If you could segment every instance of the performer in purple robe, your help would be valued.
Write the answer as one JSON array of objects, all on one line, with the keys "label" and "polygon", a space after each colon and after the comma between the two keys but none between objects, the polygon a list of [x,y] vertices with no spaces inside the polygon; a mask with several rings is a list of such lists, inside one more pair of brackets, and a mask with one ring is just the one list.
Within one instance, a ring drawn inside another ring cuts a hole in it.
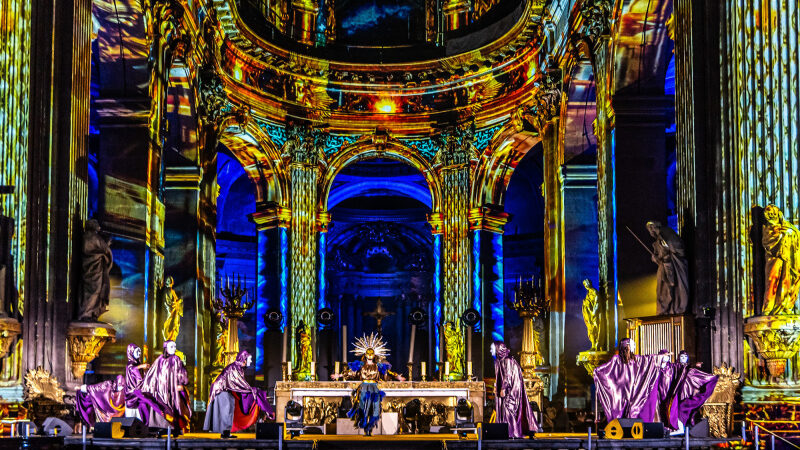
[{"label": "performer in purple robe", "polygon": [[139,399],[136,395],[136,391],[141,388],[143,379],[141,371],[149,368],[149,365],[141,362],[142,350],[137,345],[130,343],[127,348],[127,364],[125,378],[125,400],[126,398],[125,413],[125,417],[136,417],[143,420],[146,424],[147,420],[146,413],[146,408],[140,408],[140,404]]},{"label": "performer in purple robe", "polygon": [[496,381],[495,385],[496,423],[508,423],[509,438],[524,438],[530,431],[537,432],[541,431],[532,411],[525,388],[522,369],[515,359],[510,356],[510,351],[503,342],[496,342],[491,345],[490,350],[495,359],[495,369]]},{"label": "performer in purple robe", "polygon": [[123,417],[125,408],[125,381],[123,376],[119,375],[113,380],[108,380],[97,384],[89,385],[82,385],[77,388],[76,397],[76,411],[81,421],[89,427],[94,427],[96,422],[107,422],[116,417]]},{"label": "performer in purple robe", "polygon": [[627,338],[620,341],[619,353],[613,356],[609,362],[596,368],[594,374],[598,401],[602,406],[608,421],[620,418],[639,418],[646,422],[652,422],[656,415],[659,402],[659,385],[662,373],[662,362],[669,357],[669,353],[663,352],[657,355],[635,355],[635,342]]},{"label": "performer in purple robe", "polygon": [[662,394],[665,404],[662,409],[666,412],[662,420],[668,426],[674,430],[682,431],[686,423],[693,425],[694,414],[712,394],[717,383],[719,377],[704,372],[690,366],[688,352],[680,351],[677,363],[667,363],[663,370],[665,379],[670,381],[666,395]]},{"label": "performer in purple robe", "polygon": [[204,426],[204,430],[218,432],[225,438],[231,437],[230,433],[246,429],[256,422],[260,411],[264,411],[270,419],[274,419],[275,414],[265,391],[251,386],[246,380],[244,374],[244,368],[252,364],[252,356],[246,351],[240,351],[235,361],[225,367],[218,377],[212,383]]},{"label": "performer in purple robe", "polygon": [[186,369],[182,360],[176,354],[176,345],[174,341],[169,340],[164,342],[164,353],[155,360],[143,379],[141,388],[135,392],[142,406],[147,410],[149,426],[163,429],[170,428],[179,431],[187,429],[191,413],[190,403],[186,387],[188,380]]}]

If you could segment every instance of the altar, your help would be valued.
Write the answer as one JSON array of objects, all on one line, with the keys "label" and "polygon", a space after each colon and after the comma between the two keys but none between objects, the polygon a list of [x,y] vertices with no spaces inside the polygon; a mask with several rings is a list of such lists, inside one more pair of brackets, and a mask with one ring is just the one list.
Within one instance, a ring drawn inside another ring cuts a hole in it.
[{"label": "altar", "polygon": [[[386,394],[382,406],[383,412],[399,412],[406,403],[414,399],[420,399],[422,411],[433,416],[432,425],[452,425],[454,421],[454,409],[459,399],[466,398],[473,406],[473,416],[477,422],[482,420],[485,395],[485,384],[481,381],[388,381],[378,383],[380,389]],[[358,381],[293,381],[276,383],[275,392],[277,421],[283,422],[286,404],[292,399],[304,406],[304,425],[323,425],[335,422],[337,412],[344,398],[350,398],[352,391],[362,382]]]}]

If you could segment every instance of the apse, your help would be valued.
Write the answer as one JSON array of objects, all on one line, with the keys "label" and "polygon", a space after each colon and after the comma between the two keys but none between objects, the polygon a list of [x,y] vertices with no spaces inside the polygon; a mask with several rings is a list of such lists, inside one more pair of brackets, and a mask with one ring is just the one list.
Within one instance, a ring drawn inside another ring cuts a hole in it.
[{"label": "apse", "polygon": [[337,3],[336,14],[339,21],[338,38],[343,44],[377,46],[405,44],[413,42],[421,42],[425,40],[424,6],[423,2],[410,0],[351,0]]},{"label": "apse", "polygon": [[[376,319],[365,315],[375,310],[378,300],[391,315],[382,320],[382,332],[391,350],[390,363],[401,368],[408,357],[409,339],[408,315],[414,307],[423,308],[429,315],[433,297],[433,239],[426,215],[430,213],[431,197],[425,180],[419,171],[403,163],[385,159],[369,159],[346,167],[336,176],[328,201],[332,222],[325,238],[324,294],[326,303],[337,312],[341,325],[346,325],[350,337],[378,331]],[[427,357],[426,341],[427,330],[419,330],[415,347],[423,359]]]}]

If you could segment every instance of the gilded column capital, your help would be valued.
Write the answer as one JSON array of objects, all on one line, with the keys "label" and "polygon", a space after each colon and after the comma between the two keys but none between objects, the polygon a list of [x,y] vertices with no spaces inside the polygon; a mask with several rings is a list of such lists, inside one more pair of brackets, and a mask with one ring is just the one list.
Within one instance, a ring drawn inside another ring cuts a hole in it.
[{"label": "gilded column capital", "polygon": [[536,83],[537,89],[534,95],[534,105],[531,111],[530,121],[537,130],[541,133],[549,123],[555,119],[559,118],[561,111],[562,89],[562,70],[557,69],[548,69],[540,74],[540,81]]},{"label": "gilded column capital", "polygon": [[593,44],[597,43],[600,36],[606,36],[610,35],[611,29],[612,9],[613,3],[611,0],[584,0],[580,7],[580,14],[583,21],[583,27],[581,30],[584,36],[591,40]]},{"label": "gilded column capital", "polygon": [[315,166],[325,157],[321,150],[324,146],[324,133],[312,129],[306,125],[298,125],[290,123],[286,126],[285,131],[287,139],[283,146],[282,151],[284,158],[288,158],[291,164],[301,164],[307,166]]},{"label": "gilded column capital", "polygon": [[292,213],[291,208],[283,207],[271,201],[270,203],[257,205],[257,211],[250,215],[250,220],[256,224],[257,230],[262,231],[278,227],[285,228],[290,228],[291,224],[291,217]]},{"label": "gilded column capital", "polygon": [[503,228],[509,219],[509,214],[499,209],[487,206],[472,208],[469,212],[468,218],[470,230],[483,230],[498,234],[503,234]]},{"label": "gilded column capital", "polygon": [[318,232],[323,233],[328,232],[330,222],[332,218],[330,211],[324,211],[320,210],[317,214],[316,223],[316,228]]},{"label": "gilded column capital", "polygon": [[462,127],[455,127],[451,132],[440,135],[435,138],[438,142],[439,148],[434,160],[442,169],[453,168],[460,168],[469,164],[471,160],[475,156],[475,149],[473,145],[475,138],[475,125],[473,122],[471,125]]},{"label": "gilded column capital", "polygon": [[432,212],[427,215],[427,220],[431,226],[431,230],[432,234],[443,234],[444,224],[444,215],[440,212]]}]

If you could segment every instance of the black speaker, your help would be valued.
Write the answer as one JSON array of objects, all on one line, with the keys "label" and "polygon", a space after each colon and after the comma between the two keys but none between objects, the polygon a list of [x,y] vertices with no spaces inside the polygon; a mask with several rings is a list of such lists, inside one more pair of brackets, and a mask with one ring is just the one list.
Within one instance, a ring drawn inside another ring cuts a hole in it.
[{"label": "black speaker", "polygon": [[285,424],[279,423],[264,422],[262,423],[256,423],[256,440],[275,440],[279,439],[280,432],[280,428]]},{"label": "black speaker", "polygon": [[509,436],[508,423],[482,423],[482,440],[508,440]]},{"label": "black speaker", "polygon": [[122,429],[120,422],[97,422],[94,427],[93,438],[102,438],[119,439],[124,437],[124,432]]},{"label": "black speaker", "polygon": [[119,422],[126,438],[142,438],[150,436],[149,429],[140,419],[133,417],[122,417],[118,418],[113,418],[111,422]]},{"label": "black speaker", "polygon": [[476,310],[472,308],[469,308],[462,314],[461,319],[464,324],[468,327],[473,327],[479,323],[480,323],[481,317],[480,313]]},{"label": "black speaker", "polygon": [[659,422],[653,423],[643,423],[643,439],[661,439],[665,437],[665,428],[663,423]]},{"label": "black speaker", "polygon": [[605,437],[609,439],[632,439],[630,438],[640,439],[643,437],[644,429],[644,422],[640,419],[635,419],[621,418],[610,421],[605,428]]},{"label": "black speaker", "polygon": [[408,321],[413,325],[420,326],[424,324],[427,320],[427,313],[421,308],[418,307],[411,310],[408,317]]},{"label": "black speaker", "polygon": [[709,437],[709,426],[708,419],[704,418],[693,426],[689,430],[690,437],[699,438],[705,438]]},{"label": "black speaker", "polygon": [[273,330],[279,329],[283,321],[283,316],[281,312],[274,308],[270,308],[264,315],[265,323],[268,329]]},{"label": "black speaker", "polygon": [[331,308],[326,307],[319,310],[317,314],[317,320],[319,324],[326,327],[331,325],[335,319],[335,314]]}]

